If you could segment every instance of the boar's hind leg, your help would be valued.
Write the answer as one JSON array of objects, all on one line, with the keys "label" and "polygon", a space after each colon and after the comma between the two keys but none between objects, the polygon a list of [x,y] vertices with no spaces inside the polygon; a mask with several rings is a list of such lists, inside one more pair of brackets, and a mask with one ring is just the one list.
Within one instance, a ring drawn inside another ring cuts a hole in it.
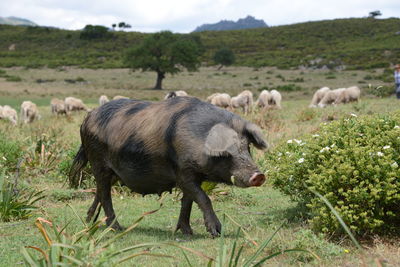
[{"label": "boar's hind leg", "polygon": [[[92,204],[88,210],[87,215],[86,221],[89,222],[91,221],[94,215],[94,214],[98,208],[100,203],[100,200],[96,190],[95,198],[94,199]],[[111,183],[113,186],[118,180],[119,179],[115,176],[114,176]],[[94,220],[96,221],[99,215],[100,211],[100,209],[99,209],[97,214]]]},{"label": "boar's hind leg", "polygon": [[[111,187],[115,179],[113,179],[114,173],[111,169],[101,166],[102,167],[92,164],[92,168],[93,172],[96,182],[96,196],[98,200],[103,208],[106,216],[107,217],[106,222],[107,226],[111,226],[114,230],[122,230],[122,228],[118,222],[115,218],[115,214],[112,203],[111,194]],[[96,205],[96,197],[91,208]]]},{"label": "boar's hind leg", "polygon": [[184,235],[190,235],[194,234],[190,226],[190,215],[192,207],[193,199],[189,198],[187,194],[183,194],[183,196],[181,200],[181,209],[179,218],[177,226],[175,231],[179,230],[180,229]]},{"label": "boar's hind leg", "polygon": [[218,237],[221,232],[221,224],[216,215],[214,211],[212,206],[211,201],[205,192],[201,189],[200,185],[194,182],[189,182],[191,183],[186,183],[182,185],[183,194],[189,195],[198,205],[202,212],[204,217],[205,225],[208,232],[214,237]]}]

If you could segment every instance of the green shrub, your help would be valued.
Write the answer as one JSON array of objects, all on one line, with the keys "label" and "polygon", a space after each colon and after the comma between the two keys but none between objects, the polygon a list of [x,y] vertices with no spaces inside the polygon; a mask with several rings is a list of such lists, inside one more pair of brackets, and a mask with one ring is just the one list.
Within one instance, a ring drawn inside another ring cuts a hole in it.
[{"label": "green shrub", "polygon": [[294,84],[288,84],[284,85],[280,85],[276,87],[276,90],[281,91],[289,92],[294,91],[298,91],[302,90],[302,87],[298,86]]},{"label": "green shrub", "polygon": [[6,75],[5,78],[6,76],[6,81],[15,82],[19,82],[23,80],[18,76]]},{"label": "green shrub", "polygon": [[379,86],[377,87],[372,87],[367,90],[368,93],[378,97],[388,97],[394,94],[395,92],[395,91],[394,87],[390,86]]},{"label": "green shrub", "polygon": [[268,174],[272,181],[273,185],[309,209],[310,221],[315,230],[326,232],[341,233],[341,227],[335,217],[320,199],[308,190],[305,185],[318,192],[329,200],[342,217],[345,223],[357,234],[399,232],[400,215],[400,112],[394,114],[375,116],[367,116],[363,118],[350,117],[322,126],[318,133],[311,136],[306,136],[300,140],[289,140],[284,144],[278,146],[274,153],[268,154],[263,166],[269,166]]}]

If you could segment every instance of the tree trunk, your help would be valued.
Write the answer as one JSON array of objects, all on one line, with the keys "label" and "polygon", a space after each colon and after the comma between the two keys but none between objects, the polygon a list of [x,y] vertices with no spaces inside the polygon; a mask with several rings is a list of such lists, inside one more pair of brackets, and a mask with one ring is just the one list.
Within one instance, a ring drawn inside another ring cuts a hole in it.
[{"label": "tree trunk", "polygon": [[156,90],[162,90],[162,81],[165,77],[165,73],[163,72],[158,71],[157,74],[157,79],[156,84],[154,88]]}]

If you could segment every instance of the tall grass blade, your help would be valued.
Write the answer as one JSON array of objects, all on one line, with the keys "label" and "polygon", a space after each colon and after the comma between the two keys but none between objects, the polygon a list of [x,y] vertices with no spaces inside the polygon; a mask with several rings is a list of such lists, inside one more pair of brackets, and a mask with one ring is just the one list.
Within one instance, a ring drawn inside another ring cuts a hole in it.
[{"label": "tall grass blade", "polygon": [[243,267],[246,267],[251,266],[252,262],[261,254],[264,249],[270,242],[277,233],[283,226],[286,223],[282,223],[274,232],[268,239],[264,241],[253,255],[244,263]]}]

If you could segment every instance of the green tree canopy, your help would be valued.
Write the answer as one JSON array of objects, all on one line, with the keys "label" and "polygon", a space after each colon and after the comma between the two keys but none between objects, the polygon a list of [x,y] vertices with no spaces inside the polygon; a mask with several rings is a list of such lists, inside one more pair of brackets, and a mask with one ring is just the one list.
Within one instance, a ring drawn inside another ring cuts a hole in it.
[{"label": "green tree canopy", "polygon": [[221,69],[224,66],[228,66],[233,64],[235,61],[235,56],[231,49],[227,48],[222,48],[215,52],[213,59],[216,64],[220,64],[220,67],[217,69]]},{"label": "green tree canopy", "polygon": [[199,57],[203,51],[200,41],[194,37],[175,34],[169,31],[162,31],[148,36],[141,44],[130,49],[125,56],[125,64],[129,67],[135,70],[140,69],[143,71],[155,71],[157,74],[157,81],[154,89],[162,89],[162,81],[167,73],[175,74],[185,69],[192,71],[196,71],[200,63]]}]

